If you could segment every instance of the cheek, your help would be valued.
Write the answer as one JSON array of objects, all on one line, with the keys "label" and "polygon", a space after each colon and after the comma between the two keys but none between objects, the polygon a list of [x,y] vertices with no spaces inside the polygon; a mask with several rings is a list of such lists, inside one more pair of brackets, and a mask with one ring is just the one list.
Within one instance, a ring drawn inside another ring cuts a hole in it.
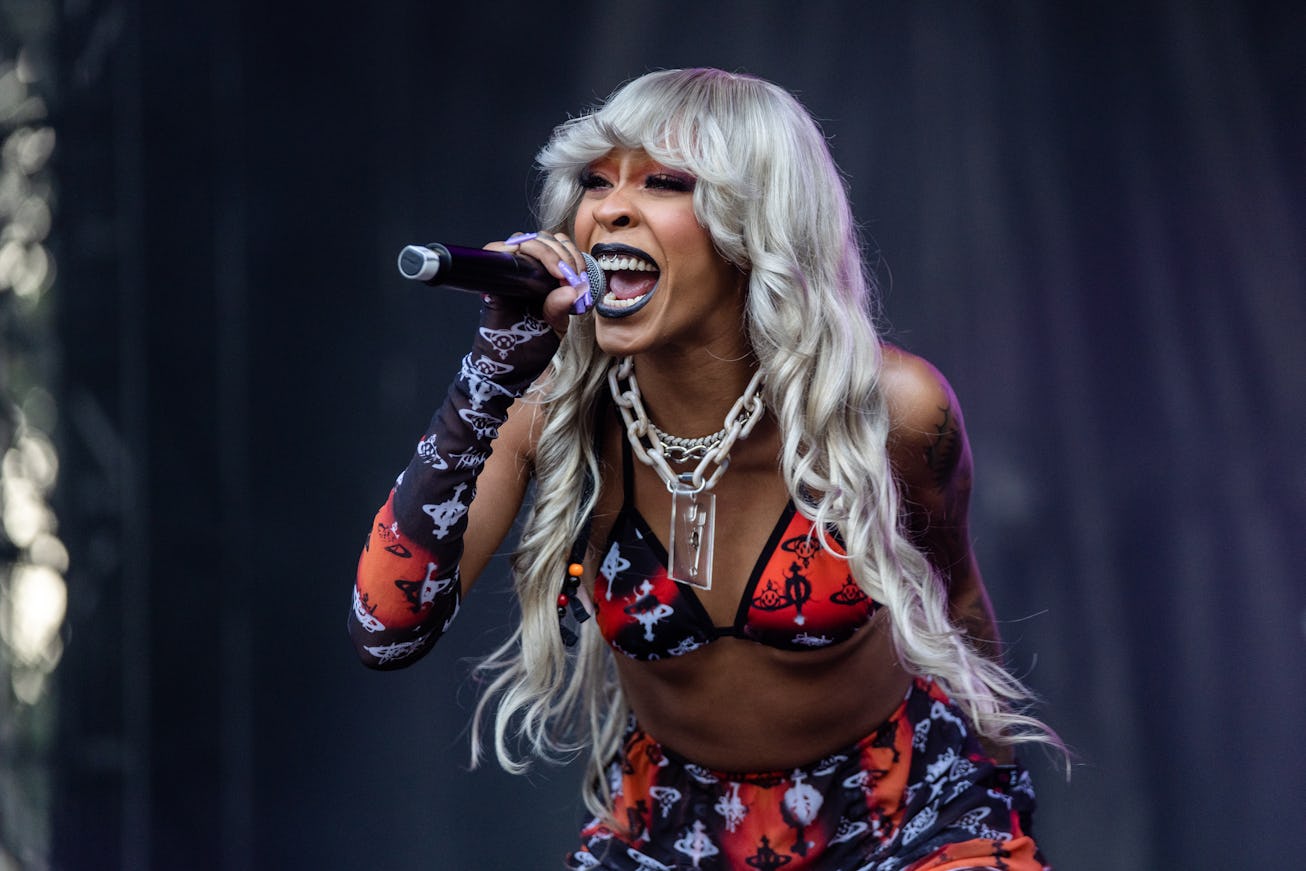
[{"label": "cheek", "polygon": [[572,222],[572,230],[573,240],[583,250],[588,251],[595,226],[592,216],[583,203]]},{"label": "cheek", "polygon": [[672,249],[683,253],[683,259],[686,267],[700,279],[714,271],[716,261],[720,259],[707,232],[695,223],[687,224],[682,222],[666,239]]},{"label": "cheek", "polygon": [[693,252],[691,269],[695,283],[721,291],[734,286],[738,271],[721,256],[706,234],[697,234],[683,241],[688,247],[681,250],[688,250]]}]

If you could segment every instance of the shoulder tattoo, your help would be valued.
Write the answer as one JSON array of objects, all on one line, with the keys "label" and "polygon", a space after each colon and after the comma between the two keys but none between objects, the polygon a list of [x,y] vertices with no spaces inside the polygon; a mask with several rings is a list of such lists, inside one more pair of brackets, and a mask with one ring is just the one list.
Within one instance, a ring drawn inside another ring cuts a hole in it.
[{"label": "shoulder tattoo", "polygon": [[948,484],[957,466],[961,453],[961,440],[959,430],[950,406],[938,407],[941,418],[928,438],[925,448],[925,459],[937,488],[942,489]]}]

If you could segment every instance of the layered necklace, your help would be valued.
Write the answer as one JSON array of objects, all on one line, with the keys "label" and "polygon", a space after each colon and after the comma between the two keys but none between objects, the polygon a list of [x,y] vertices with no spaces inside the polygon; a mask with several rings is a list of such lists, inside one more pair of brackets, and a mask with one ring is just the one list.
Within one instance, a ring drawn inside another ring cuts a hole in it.
[{"label": "layered necklace", "polygon": [[[725,417],[723,428],[712,435],[688,439],[667,434],[649,420],[635,376],[633,358],[618,359],[607,372],[611,395],[624,421],[628,440],[636,457],[654,470],[667,487],[672,496],[668,572],[673,580],[707,590],[711,590],[716,496],[711,491],[728,466],[730,452],[737,441],[748,436],[764,413],[761,395],[762,371],[757,371]],[[684,465],[696,461],[692,471],[675,472],[670,464]]]}]

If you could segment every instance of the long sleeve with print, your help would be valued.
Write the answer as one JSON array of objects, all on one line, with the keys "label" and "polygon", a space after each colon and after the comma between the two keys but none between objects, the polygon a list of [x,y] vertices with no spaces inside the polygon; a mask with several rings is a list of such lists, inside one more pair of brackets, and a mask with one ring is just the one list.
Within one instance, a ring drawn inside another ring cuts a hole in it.
[{"label": "long sleeve with print", "polygon": [[513,400],[522,395],[545,368],[560,343],[550,326],[511,302],[487,297],[482,310],[482,321],[471,351],[467,354],[445,400],[418,443],[417,450],[375,518],[359,562],[348,629],[361,660],[372,668],[389,669],[407,666],[426,653],[451,624],[458,611],[461,597],[459,569],[468,509],[476,493],[476,479],[491,453],[493,442]]}]

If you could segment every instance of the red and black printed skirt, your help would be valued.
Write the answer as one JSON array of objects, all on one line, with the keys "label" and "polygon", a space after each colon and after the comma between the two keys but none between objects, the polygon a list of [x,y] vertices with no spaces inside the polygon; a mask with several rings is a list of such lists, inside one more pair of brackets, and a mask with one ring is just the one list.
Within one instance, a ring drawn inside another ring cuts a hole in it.
[{"label": "red and black printed skirt", "polygon": [[581,831],[582,847],[567,857],[568,868],[643,871],[655,869],[757,869],[761,871],[955,871],[959,869],[1003,869],[1037,871],[1046,867],[1029,832],[1035,797],[1028,775],[1020,767],[999,765],[985,755],[963,714],[936,685],[917,679],[901,705],[875,732],[854,746],[792,771],[757,774],[715,772],[676,756],[632,723],[627,733],[622,758],[612,767],[613,817],[625,824],[615,828],[595,818]]}]

